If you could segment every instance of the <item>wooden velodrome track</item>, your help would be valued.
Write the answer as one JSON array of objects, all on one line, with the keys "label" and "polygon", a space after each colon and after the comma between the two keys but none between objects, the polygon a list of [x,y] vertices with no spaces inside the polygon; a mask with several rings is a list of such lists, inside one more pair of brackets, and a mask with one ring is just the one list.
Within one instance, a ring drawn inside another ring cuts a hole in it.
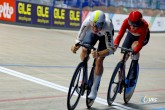
[{"label": "wooden velodrome track", "polygon": [[[51,29],[17,26],[5,24],[0,24],[0,110],[66,110],[67,108],[66,104],[67,94],[68,89],[71,77],[77,65],[80,61],[79,55],[80,53],[80,49],[75,55],[70,50],[71,45],[72,45],[77,34],[77,31],[71,31]],[[165,109],[165,33],[151,33],[151,38],[149,44],[143,48],[141,52],[140,65],[140,73],[138,82],[137,87],[133,96],[129,104],[125,105],[123,99],[123,94],[118,94],[116,99],[112,106],[108,106],[106,100],[108,86],[111,75],[115,66],[119,60],[120,54],[120,49],[118,49],[114,55],[106,57],[104,64],[104,73],[102,78],[100,87],[96,101],[90,110],[121,110],[144,109],[161,110]],[[85,99],[81,98],[76,110],[86,110]],[[90,65],[92,61],[92,57],[91,56],[89,63]],[[129,66],[129,62],[128,60],[127,69]]]}]

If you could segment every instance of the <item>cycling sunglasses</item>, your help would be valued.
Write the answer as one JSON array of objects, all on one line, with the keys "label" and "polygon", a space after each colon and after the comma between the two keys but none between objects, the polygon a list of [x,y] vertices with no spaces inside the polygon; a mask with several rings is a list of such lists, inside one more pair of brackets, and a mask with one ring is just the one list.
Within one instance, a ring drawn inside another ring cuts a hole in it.
[{"label": "cycling sunglasses", "polygon": [[141,22],[141,21],[132,22],[129,20],[128,19],[128,24],[131,26],[135,27],[139,27],[139,26]]},{"label": "cycling sunglasses", "polygon": [[99,30],[101,30],[103,28],[104,22],[95,22],[97,23],[91,22],[91,26],[95,27]]}]

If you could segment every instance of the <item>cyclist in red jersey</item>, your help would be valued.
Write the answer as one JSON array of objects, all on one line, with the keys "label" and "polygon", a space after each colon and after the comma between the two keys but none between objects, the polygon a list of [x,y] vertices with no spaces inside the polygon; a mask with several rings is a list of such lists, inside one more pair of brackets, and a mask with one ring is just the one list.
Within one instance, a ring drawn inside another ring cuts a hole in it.
[{"label": "cyclist in red jersey", "polygon": [[[128,48],[132,48],[134,54],[132,58],[133,59],[130,69],[131,67],[132,73],[131,71],[130,79],[132,79],[132,84],[135,84],[134,79],[136,79],[137,75],[137,71],[134,70],[137,70],[138,62],[140,55],[140,51],[144,45],[146,45],[148,42],[150,37],[150,33],[149,29],[148,24],[142,17],[142,16],[141,12],[137,11],[132,11],[126,19],[124,20],[120,30],[119,31],[117,36],[116,37],[114,41],[114,45],[117,50],[117,48],[121,40],[125,33],[127,29],[128,31],[127,35],[123,43],[122,47]],[[121,57],[123,57],[123,50],[121,50]]]}]

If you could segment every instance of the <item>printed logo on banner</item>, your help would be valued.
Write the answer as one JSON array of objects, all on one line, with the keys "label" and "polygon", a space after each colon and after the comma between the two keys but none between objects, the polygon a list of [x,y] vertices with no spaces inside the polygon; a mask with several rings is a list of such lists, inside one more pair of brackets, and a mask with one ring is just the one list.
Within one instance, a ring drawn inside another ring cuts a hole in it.
[{"label": "printed logo on banner", "polygon": [[35,5],[35,7],[34,7],[36,11],[35,12],[36,17],[35,15],[35,21],[34,22],[35,24],[39,24],[50,25],[50,7],[49,6]]},{"label": "printed logo on banner", "polygon": [[79,14],[81,14],[79,10],[69,10],[69,22],[68,26],[71,27],[79,27],[81,26],[80,22],[81,24],[81,15]]},{"label": "printed logo on banner", "polygon": [[16,7],[17,13],[16,21],[18,22],[29,23],[32,21],[32,15],[31,17],[32,13],[32,4],[28,3],[21,2],[17,2],[16,4],[17,8]]},{"label": "printed logo on banner", "polygon": [[63,27],[65,27],[66,23],[65,25],[66,21],[66,9],[58,8],[54,8],[53,11],[53,25]]},{"label": "printed logo on banner", "polygon": [[0,20],[11,21],[11,22],[15,22],[15,0],[0,0]]}]

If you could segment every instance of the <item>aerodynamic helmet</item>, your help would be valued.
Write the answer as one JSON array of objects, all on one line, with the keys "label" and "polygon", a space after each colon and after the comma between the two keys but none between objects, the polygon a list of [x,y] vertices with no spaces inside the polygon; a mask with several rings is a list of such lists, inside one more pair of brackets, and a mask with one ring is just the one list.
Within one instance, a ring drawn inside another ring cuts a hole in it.
[{"label": "aerodynamic helmet", "polygon": [[100,31],[102,29],[105,22],[105,16],[104,12],[100,11],[101,10],[97,10],[93,12],[92,13],[90,16],[90,20],[91,26],[95,28],[96,30]]},{"label": "aerodynamic helmet", "polygon": [[128,21],[129,25],[136,27],[138,27],[141,22],[142,18],[142,16],[141,12],[137,11],[133,11],[129,14]]}]

